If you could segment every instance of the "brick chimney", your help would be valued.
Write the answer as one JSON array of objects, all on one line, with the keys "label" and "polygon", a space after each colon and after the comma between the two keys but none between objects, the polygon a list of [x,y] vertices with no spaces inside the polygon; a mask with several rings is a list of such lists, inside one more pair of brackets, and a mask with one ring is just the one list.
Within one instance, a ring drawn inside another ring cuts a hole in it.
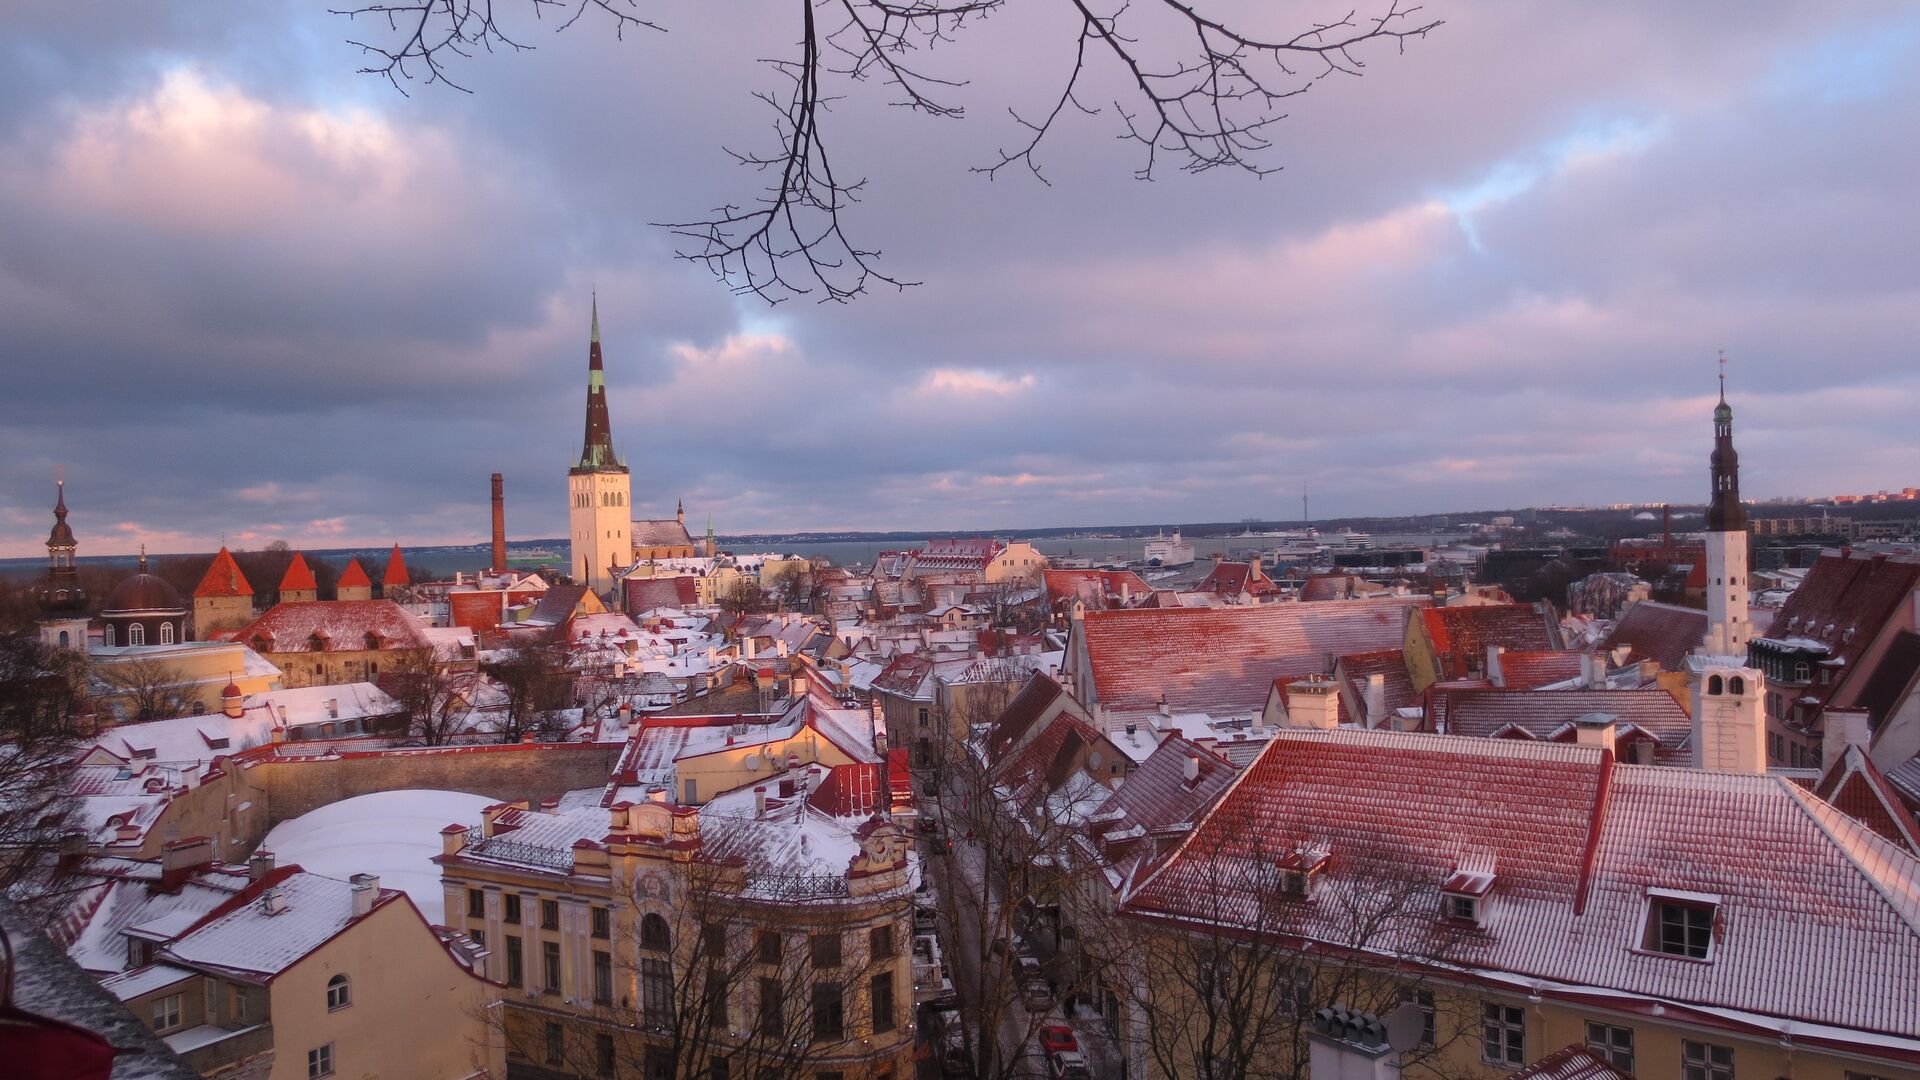
[{"label": "brick chimney", "polygon": [[1573,720],[1576,730],[1576,744],[1594,746],[1612,753],[1616,753],[1616,728],[1618,717],[1609,713],[1595,712],[1581,715]]},{"label": "brick chimney", "polygon": [[1368,676],[1365,693],[1365,723],[1368,728],[1376,728],[1386,723],[1385,675],[1376,673]]},{"label": "brick chimney", "polygon": [[369,915],[379,894],[379,878],[374,874],[358,873],[350,876],[353,916],[358,917]]},{"label": "brick chimney", "polygon": [[506,536],[504,518],[503,474],[495,472],[491,476],[491,571],[496,574],[504,574],[507,568],[506,549]]},{"label": "brick chimney", "polygon": [[248,864],[248,877],[250,881],[258,881],[269,875],[275,867],[275,855],[270,851],[262,849],[254,853],[250,858]]}]

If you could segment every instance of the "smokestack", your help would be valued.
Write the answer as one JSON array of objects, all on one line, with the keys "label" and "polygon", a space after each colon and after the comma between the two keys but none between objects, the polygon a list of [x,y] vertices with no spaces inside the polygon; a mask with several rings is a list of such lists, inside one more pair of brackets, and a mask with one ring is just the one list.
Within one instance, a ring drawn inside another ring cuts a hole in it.
[{"label": "smokestack", "polygon": [[491,556],[491,571],[496,574],[504,574],[507,568],[506,555],[506,536],[504,518],[503,474],[494,472],[491,476],[492,543]]}]

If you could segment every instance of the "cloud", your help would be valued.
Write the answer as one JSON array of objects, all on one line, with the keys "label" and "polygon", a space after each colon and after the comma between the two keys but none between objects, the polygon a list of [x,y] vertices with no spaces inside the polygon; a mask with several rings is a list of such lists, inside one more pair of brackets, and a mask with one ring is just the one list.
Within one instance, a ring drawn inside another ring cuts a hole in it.
[{"label": "cloud", "polygon": [[940,368],[928,372],[919,385],[919,392],[933,395],[982,396],[1008,397],[1032,389],[1036,381],[1032,374],[1010,376],[982,370],[965,370]]}]

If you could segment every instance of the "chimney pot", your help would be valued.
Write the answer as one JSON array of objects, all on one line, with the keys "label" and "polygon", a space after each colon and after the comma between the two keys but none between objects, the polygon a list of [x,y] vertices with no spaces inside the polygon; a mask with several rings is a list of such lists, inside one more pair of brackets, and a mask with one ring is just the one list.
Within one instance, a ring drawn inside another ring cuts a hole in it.
[{"label": "chimney pot", "polygon": [[262,879],[273,871],[275,864],[275,857],[272,852],[263,849],[254,853],[250,858],[248,864],[248,875],[250,881],[257,881]]},{"label": "chimney pot", "polygon": [[1198,780],[1200,769],[1200,759],[1197,755],[1189,754],[1184,762],[1183,773],[1185,780],[1190,783]]}]

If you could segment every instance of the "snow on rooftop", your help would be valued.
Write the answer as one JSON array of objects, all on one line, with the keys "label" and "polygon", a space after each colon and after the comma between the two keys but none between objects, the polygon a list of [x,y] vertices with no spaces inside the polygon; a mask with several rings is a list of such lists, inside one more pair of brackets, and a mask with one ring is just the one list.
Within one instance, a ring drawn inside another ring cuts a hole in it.
[{"label": "snow on rooftop", "polygon": [[[275,885],[284,905],[278,913],[269,913],[263,898],[248,900],[170,945],[164,954],[181,962],[270,975],[278,974],[344,930],[354,920],[351,884],[346,880],[300,870],[282,877]],[[382,896],[398,895],[383,888]]]},{"label": "snow on rooftop", "polygon": [[404,890],[430,924],[443,922],[443,893],[439,868],[431,860],[443,852],[441,830],[448,825],[478,822],[483,809],[497,800],[467,793],[436,790],[379,791],[328,805],[275,826],[262,844],[282,865],[297,864],[316,873],[344,879],[358,872],[378,875],[384,888]]},{"label": "snow on rooftop", "polygon": [[121,1001],[127,1001],[148,993],[197,977],[198,973],[189,969],[157,962],[103,979],[101,985]]}]

